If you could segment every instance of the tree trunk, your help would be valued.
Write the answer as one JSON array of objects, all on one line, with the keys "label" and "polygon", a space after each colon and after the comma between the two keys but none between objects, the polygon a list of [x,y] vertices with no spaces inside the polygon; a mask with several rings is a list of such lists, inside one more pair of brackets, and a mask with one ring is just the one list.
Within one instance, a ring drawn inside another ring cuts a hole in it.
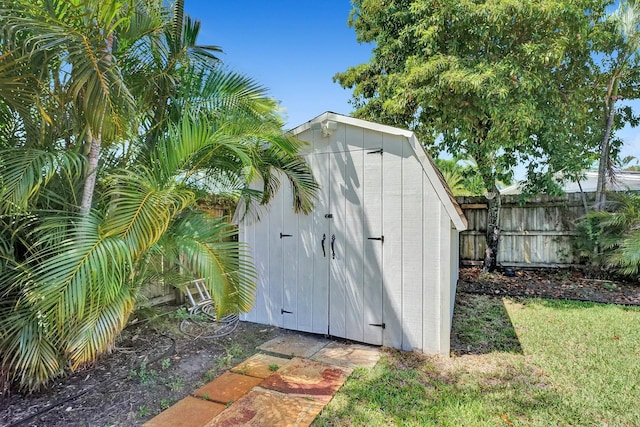
[{"label": "tree trunk", "polygon": [[596,190],[596,196],[594,209],[598,211],[604,209],[606,201],[606,186],[607,172],[609,168],[609,164],[610,138],[615,116],[615,104],[617,100],[618,84],[618,79],[613,77],[609,85],[607,103],[606,101],[607,113],[605,130],[600,149],[600,154],[598,174]]},{"label": "tree trunk", "polygon": [[[102,140],[102,129],[105,113],[106,115],[106,105],[102,110],[98,120],[99,125],[96,125],[97,134],[94,134],[91,124],[88,124],[87,131],[86,140],[90,145],[88,156],[88,166],[85,175],[85,180],[80,208],[80,212],[82,216],[86,216],[90,212],[95,188],[96,179]],[[108,64],[112,64],[113,33],[107,36],[105,48],[105,60]]]},{"label": "tree trunk", "polygon": [[615,102],[611,101],[610,108],[606,123],[605,132],[601,146],[596,191],[595,210],[600,210],[604,209],[606,201],[606,182],[609,163],[609,154],[610,146],[609,141],[615,115]]},{"label": "tree trunk", "polygon": [[88,164],[85,175],[86,175],[80,207],[80,213],[84,216],[90,212],[92,204],[92,200],[94,192],[97,175],[97,170],[101,145],[101,132],[98,133],[97,137],[94,136],[90,129],[87,132],[87,141],[90,145],[88,157]]},{"label": "tree trunk", "polygon": [[585,193],[583,190],[580,180],[576,180],[577,183],[580,191],[581,202],[582,200],[585,216],[589,211],[588,204]]},{"label": "tree trunk", "polygon": [[499,216],[501,204],[501,200],[499,191],[494,183],[490,192],[486,195],[488,206],[487,220],[486,241],[485,258],[484,260],[483,271],[488,272],[492,272],[496,270],[497,264],[497,258],[500,235],[499,220]]}]

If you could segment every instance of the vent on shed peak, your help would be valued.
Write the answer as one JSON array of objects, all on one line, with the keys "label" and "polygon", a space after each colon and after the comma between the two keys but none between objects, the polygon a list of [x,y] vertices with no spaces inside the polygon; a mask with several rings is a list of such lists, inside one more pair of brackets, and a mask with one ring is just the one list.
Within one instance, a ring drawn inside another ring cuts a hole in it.
[{"label": "vent on shed peak", "polygon": [[330,137],[334,133],[338,126],[338,122],[330,120],[326,120],[322,122],[311,123],[310,128],[314,130],[322,130],[322,135],[325,137]]}]

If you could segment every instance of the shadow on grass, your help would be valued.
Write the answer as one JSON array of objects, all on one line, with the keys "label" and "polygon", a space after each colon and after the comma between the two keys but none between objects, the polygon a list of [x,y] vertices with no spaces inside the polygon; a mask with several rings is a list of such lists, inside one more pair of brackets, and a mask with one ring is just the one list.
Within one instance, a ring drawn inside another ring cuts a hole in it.
[{"label": "shadow on grass", "polygon": [[522,349],[513,325],[506,309],[502,298],[482,295],[459,293],[456,297],[451,338],[451,350],[454,355],[475,354],[485,354],[495,352],[501,352],[522,354]]},{"label": "shadow on grass", "polygon": [[545,376],[522,359],[518,354],[496,353],[492,355],[470,355],[449,359],[387,349],[377,366],[371,370],[358,368],[313,424],[313,426],[365,425],[370,427],[385,426],[487,426],[523,424],[540,426],[559,425],[579,425],[581,414],[564,403],[561,394],[546,382]]},{"label": "shadow on grass", "polygon": [[567,405],[562,394],[549,382],[549,378],[535,365],[527,362],[505,305],[511,304],[510,300],[482,295],[461,294],[457,297],[452,334],[452,358],[445,358],[387,349],[380,361],[372,370],[357,368],[343,387],[315,421],[313,426],[364,425],[371,427],[382,426],[465,426],[528,425],[542,426],[555,425],[581,425],[581,411]]}]

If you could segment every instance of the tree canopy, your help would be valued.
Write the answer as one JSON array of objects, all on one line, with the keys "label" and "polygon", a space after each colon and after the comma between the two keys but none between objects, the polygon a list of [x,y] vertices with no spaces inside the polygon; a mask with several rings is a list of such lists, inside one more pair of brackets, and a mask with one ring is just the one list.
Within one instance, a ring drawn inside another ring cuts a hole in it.
[{"label": "tree canopy", "polygon": [[475,1],[442,0],[437,2],[422,0],[356,0],[350,21],[360,41],[375,44],[370,62],[352,67],[334,77],[344,87],[353,89],[356,116],[413,129],[434,152],[447,152],[455,157],[472,159],[488,193],[489,207],[487,238],[494,266],[497,247],[499,200],[496,181],[510,181],[517,164],[526,164],[529,184],[533,192],[553,187],[553,177],[558,171],[570,176],[578,174],[591,164],[602,135],[603,124],[601,87],[593,53],[599,49],[610,39],[611,27],[605,18],[608,2],[596,0],[547,0],[535,1],[503,0]]}]

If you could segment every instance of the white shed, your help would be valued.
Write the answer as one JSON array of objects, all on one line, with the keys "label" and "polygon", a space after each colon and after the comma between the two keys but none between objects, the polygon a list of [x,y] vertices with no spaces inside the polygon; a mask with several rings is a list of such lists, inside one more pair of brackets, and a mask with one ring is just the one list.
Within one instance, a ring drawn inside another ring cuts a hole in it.
[{"label": "white shed", "polygon": [[242,316],[243,320],[348,339],[355,341],[429,353],[449,354],[451,324],[458,271],[458,233],[467,227],[466,219],[429,156],[413,132],[327,112],[294,129],[292,133],[309,144],[304,153],[320,185],[319,198],[311,215],[293,214],[290,188],[285,183],[273,201],[269,211],[259,222],[241,224],[241,238],[249,244],[259,277],[255,305],[252,311]]}]

